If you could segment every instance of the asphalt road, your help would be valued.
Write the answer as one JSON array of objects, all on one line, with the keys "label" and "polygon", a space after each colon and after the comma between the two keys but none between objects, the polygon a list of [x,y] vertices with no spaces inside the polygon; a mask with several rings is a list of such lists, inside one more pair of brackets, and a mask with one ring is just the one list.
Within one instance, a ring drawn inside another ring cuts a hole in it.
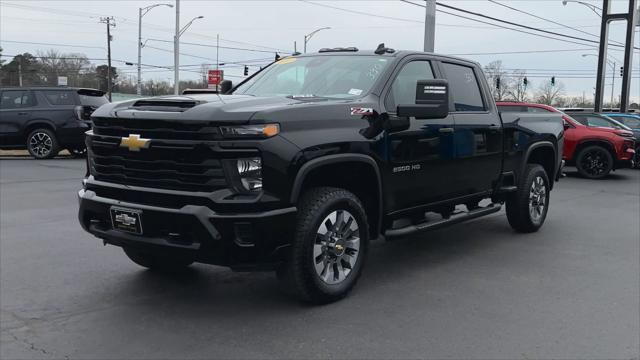
[{"label": "asphalt road", "polygon": [[563,178],[551,195],[551,208],[544,228],[536,234],[514,234],[502,212],[461,225],[393,242],[374,242],[366,270],[354,292],[342,302],[320,307],[301,304],[280,293],[273,273],[234,273],[224,268],[196,264],[187,274],[169,276],[150,273],[130,262],[118,247],[108,246],[82,231],[76,220],[77,192],[84,169],[83,160],[60,159],[47,161],[0,159],[0,358],[94,358],[99,359],[164,358],[440,358],[512,359],[557,358],[638,359],[640,351],[640,170],[622,170],[603,181],[590,181],[571,176]]}]

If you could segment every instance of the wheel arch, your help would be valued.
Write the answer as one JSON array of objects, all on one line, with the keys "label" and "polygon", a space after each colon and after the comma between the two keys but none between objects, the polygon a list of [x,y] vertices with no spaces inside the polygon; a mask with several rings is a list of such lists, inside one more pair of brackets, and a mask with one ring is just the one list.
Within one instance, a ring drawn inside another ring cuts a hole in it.
[{"label": "wheel arch", "polygon": [[545,170],[550,180],[550,187],[553,187],[553,181],[558,170],[557,157],[557,150],[551,141],[541,141],[533,144],[528,148],[525,154],[524,160],[521,166],[521,176],[525,176],[525,172],[527,164],[531,164],[533,163],[541,165]]},{"label": "wheel arch", "polygon": [[[369,227],[370,233],[375,239],[381,232],[383,207],[382,186],[381,174],[377,162],[368,155],[352,153],[354,154],[340,154],[328,155],[313,159],[305,163],[300,167],[293,184],[290,201],[295,204],[305,189],[317,186],[335,186],[352,192],[362,201],[369,220]],[[348,169],[348,173],[343,171]]]},{"label": "wheel arch", "polygon": [[23,135],[25,140],[26,140],[30,133],[34,130],[40,128],[44,128],[53,131],[55,136],[56,128],[56,127],[54,123],[48,120],[44,119],[35,119],[25,124],[24,129]]},{"label": "wheel arch", "polygon": [[608,150],[612,157],[614,162],[614,164],[618,157],[615,150],[615,147],[610,141],[602,139],[585,139],[577,144],[574,153],[574,161],[577,160],[577,157],[582,149],[589,146],[599,146],[603,147]]}]

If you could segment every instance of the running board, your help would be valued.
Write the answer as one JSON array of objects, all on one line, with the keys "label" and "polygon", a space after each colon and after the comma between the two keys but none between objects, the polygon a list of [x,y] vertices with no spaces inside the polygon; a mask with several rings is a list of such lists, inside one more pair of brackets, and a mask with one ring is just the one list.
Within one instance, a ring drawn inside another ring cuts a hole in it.
[{"label": "running board", "polygon": [[428,230],[433,230],[473,219],[500,211],[502,205],[496,204],[491,204],[491,205],[466,212],[461,213],[457,215],[453,215],[449,218],[431,222],[427,222],[415,225],[411,225],[401,228],[387,230],[384,235],[387,239],[392,238],[405,236]]}]

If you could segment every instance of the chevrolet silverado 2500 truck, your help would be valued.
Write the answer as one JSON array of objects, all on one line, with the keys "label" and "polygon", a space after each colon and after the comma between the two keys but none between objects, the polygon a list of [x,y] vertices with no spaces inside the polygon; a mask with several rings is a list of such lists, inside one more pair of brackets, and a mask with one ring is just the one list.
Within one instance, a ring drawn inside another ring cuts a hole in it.
[{"label": "chevrolet silverado 2500 truck", "polygon": [[84,229],[109,244],[119,246],[137,264],[154,269],[176,269],[197,262],[227,266],[236,270],[274,269],[287,289],[306,301],[325,303],[342,298],[353,288],[365,264],[369,241],[380,238],[390,239],[440,227],[498,212],[505,202],[508,221],[517,232],[535,232],[543,225],[549,206],[549,196],[561,168],[563,126],[560,114],[499,113],[478,63],[451,57],[411,51],[397,51],[381,46],[375,51],[359,51],[354,48],[323,49],[318,53],[293,56],[281,59],[222,95],[206,94],[139,99],[101,106],[92,116],[94,127],[87,135],[87,174],[80,192],[79,220]]}]

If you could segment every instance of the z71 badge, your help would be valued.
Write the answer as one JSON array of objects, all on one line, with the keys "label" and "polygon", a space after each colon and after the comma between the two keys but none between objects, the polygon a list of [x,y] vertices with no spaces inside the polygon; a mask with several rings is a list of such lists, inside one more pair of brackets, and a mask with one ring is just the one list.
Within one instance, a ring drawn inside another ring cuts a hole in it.
[{"label": "z71 badge", "polygon": [[352,107],[351,109],[350,107],[350,114],[353,116],[367,116],[374,115],[374,111],[373,108],[356,107]]}]

